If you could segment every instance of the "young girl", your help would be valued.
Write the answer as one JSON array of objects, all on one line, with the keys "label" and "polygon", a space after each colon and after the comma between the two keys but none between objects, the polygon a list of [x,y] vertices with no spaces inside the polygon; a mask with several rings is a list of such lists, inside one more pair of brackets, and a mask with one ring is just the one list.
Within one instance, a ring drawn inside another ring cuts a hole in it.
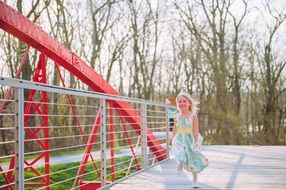
[{"label": "young girl", "polygon": [[188,93],[182,92],[178,94],[176,100],[177,106],[180,112],[177,116],[175,120],[175,124],[173,128],[172,147],[170,153],[171,157],[173,157],[178,161],[177,174],[181,173],[183,168],[188,171],[193,173],[193,187],[198,189],[198,180],[197,173],[201,172],[208,164],[208,159],[204,155],[200,153],[200,147],[202,143],[202,138],[199,133],[199,127],[196,104]]}]

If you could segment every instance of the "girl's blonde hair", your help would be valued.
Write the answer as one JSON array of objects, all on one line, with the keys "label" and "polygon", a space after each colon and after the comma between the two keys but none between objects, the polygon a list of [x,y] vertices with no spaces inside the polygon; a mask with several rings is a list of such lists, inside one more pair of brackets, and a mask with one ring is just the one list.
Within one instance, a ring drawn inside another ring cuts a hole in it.
[{"label": "girl's blonde hair", "polygon": [[198,102],[193,99],[189,93],[185,92],[181,92],[177,95],[176,100],[177,103],[178,101],[179,96],[183,96],[188,99],[188,100],[191,104],[191,107],[189,109],[191,112],[196,113],[198,112]]}]

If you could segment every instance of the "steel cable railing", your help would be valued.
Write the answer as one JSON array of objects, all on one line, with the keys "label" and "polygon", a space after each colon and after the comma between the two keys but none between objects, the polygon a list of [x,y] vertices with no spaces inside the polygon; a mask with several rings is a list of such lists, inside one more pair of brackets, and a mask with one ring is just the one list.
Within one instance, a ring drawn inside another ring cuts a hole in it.
[{"label": "steel cable railing", "polygon": [[[0,115],[0,189],[19,189],[32,186],[36,189],[47,189],[60,188],[85,190],[87,186],[106,188],[113,184],[131,176],[168,158],[168,134],[169,128],[167,114],[168,108],[174,108],[164,104],[131,98],[107,95],[87,91],[70,89],[6,78],[1,78],[0,84],[3,88],[12,87],[17,97],[11,95],[10,100],[0,99],[0,103],[7,102]],[[118,102],[129,105],[129,108],[118,107]],[[46,96],[46,101],[43,101],[43,96]]]}]

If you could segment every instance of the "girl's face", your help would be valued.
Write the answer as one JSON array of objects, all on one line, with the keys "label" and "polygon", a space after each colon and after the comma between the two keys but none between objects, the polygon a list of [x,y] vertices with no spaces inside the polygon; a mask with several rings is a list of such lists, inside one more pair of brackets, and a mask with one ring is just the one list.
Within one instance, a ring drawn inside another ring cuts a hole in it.
[{"label": "girl's face", "polygon": [[189,111],[191,106],[192,106],[191,102],[185,97],[183,96],[179,96],[177,100],[177,104],[181,112],[182,111]]}]

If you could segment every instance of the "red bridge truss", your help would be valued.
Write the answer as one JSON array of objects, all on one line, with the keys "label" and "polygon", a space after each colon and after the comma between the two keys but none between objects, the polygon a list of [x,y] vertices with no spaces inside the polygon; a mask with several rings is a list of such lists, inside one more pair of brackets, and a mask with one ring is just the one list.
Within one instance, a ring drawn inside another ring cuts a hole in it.
[{"label": "red bridge truss", "polygon": [[[57,67],[58,73],[64,86],[64,81],[61,76],[59,66],[61,66],[67,70],[96,92],[104,93],[114,95],[120,94],[98,74],[74,53],[55,40],[46,32],[18,12],[0,0],[0,28],[27,44],[27,48],[20,65],[14,77],[18,77],[29,51],[31,46],[41,53],[39,59],[32,81],[46,83],[47,76],[46,69],[47,58],[53,60]],[[47,96],[46,92],[41,92],[41,101],[34,101],[35,90],[30,90],[28,97],[28,103],[25,107],[25,124],[26,140],[32,140],[38,143],[42,150],[42,153],[31,161],[25,160],[25,169],[29,169],[34,172],[36,176],[41,176],[41,183],[26,183],[25,187],[45,187],[50,190],[50,163],[49,142],[48,138],[49,134],[48,128],[42,126],[48,126],[48,109],[45,103],[47,102]],[[130,123],[140,136],[141,122],[141,118],[128,102],[118,101],[108,101],[107,103],[114,108],[120,108],[118,114],[124,122]],[[94,126],[89,137],[82,136],[82,141],[87,144],[85,151],[84,157],[83,157],[74,182],[74,187],[78,184],[85,169],[85,166],[89,159],[94,160],[90,154],[96,139],[95,135],[99,129],[97,124],[100,123],[100,118],[95,115]],[[166,151],[150,130],[147,130],[148,145],[158,160],[162,160],[166,158]],[[13,169],[15,166],[15,158],[12,156],[9,166],[8,172],[4,172],[0,164],[0,170],[5,180],[6,185],[14,181],[14,176]],[[29,114],[35,113],[42,114],[42,122],[37,129],[29,128],[27,124],[30,119]],[[45,175],[41,175],[34,165],[41,159],[44,159],[44,171]],[[71,98],[68,96],[72,111],[75,116],[76,112],[72,104]],[[77,127],[82,134],[81,126],[79,121],[76,116]],[[1,103],[0,114],[5,106],[5,101]],[[9,97],[11,93],[11,89],[6,93],[5,98]],[[44,141],[38,135],[41,131],[44,136]],[[6,189],[14,189],[13,185],[6,187]],[[109,115],[113,114],[111,110]],[[134,155],[132,146],[130,146]],[[131,116],[139,116],[137,117],[129,117]],[[122,125],[123,129],[126,126]],[[137,167],[138,171],[141,168]]]}]

